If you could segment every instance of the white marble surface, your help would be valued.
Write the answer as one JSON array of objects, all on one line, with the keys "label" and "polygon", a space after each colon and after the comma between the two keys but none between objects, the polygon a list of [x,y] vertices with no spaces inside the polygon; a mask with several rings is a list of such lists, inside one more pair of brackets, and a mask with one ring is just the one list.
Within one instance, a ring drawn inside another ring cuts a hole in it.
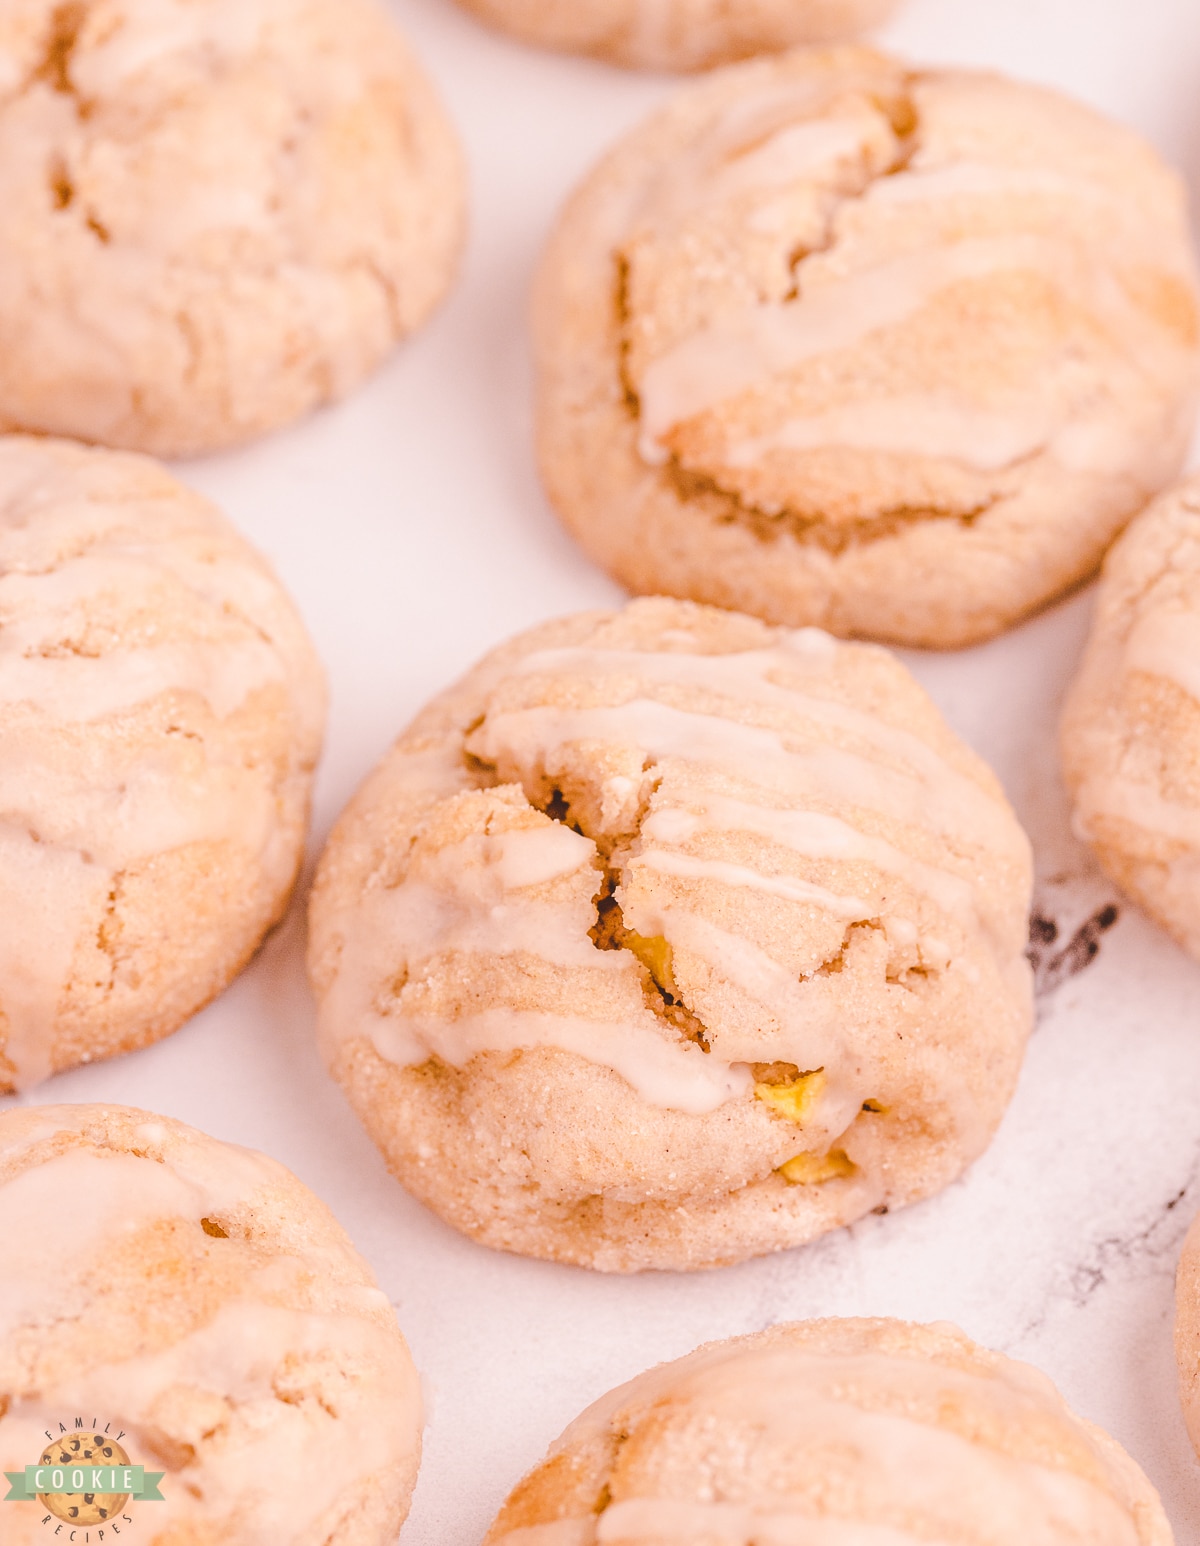
[{"label": "white marble surface", "polygon": [[[908,657],[955,727],[996,766],[1038,850],[1040,909],[1060,930],[1043,963],[1042,1012],[1017,1097],[994,1146],[964,1182],[919,1208],[870,1221],[809,1248],[708,1275],[610,1279],[492,1254],[456,1236],[394,1185],[315,1057],[296,912],[239,982],[169,1042],[124,1060],[71,1073],[32,1094],[33,1101],[117,1100],[154,1108],[280,1157],[333,1206],[392,1296],[432,1395],[426,1457],[405,1546],[471,1546],[507,1490],[578,1408],[621,1379],[710,1339],[809,1314],[883,1314],[956,1321],[980,1341],[1040,1364],[1078,1408],[1124,1441],[1160,1488],[1182,1546],[1200,1546],[1200,1473],[1178,1415],[1171,1350],[1172,1274],[1183,1231],[1200,1206],[1200,970],[1126,905],[1084,971],[1059,951],[1115,895],[1069,833],[1054,751],[1054,720],[1088,623],[1086,594],[991,645],[957,655]],[[618,599],[559,529],[540,494],[531,462],[524,310],[530,266],[562,194],[604,145],[664,96],[668,83],[538,54],[486,33],[445,0],[394,0],[468,139],[474,185],[473,238],[462,282],[434,323],[353,400],[245,452],[184,467],[274,559],[300,602],[330,670],[334,709],[316,809],[315,843],[378,754],[423,700],[499,639],[546,616]],[[1060,84],[1139,127],[1200,186],[1200,13],[1197,0],[913,0],[886,36],[915,57],[980,62]]]}]

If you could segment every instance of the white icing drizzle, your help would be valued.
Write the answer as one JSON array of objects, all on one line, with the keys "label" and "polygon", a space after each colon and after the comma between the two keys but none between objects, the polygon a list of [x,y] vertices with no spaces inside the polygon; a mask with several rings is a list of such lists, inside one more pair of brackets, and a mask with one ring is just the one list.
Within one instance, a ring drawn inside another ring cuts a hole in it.
[{"label": "white icing drizzle", "polygon": [[1093,204],[1104,210],[1105,218],[1132,230],[1127,206],[1111,186],[1076,175],[1069,176],[1049,168],[1033,166],[1008,166],[978,161],[960,161],[936,166],[917,160],[898,175],[877,179],[862,193],[863,204],[897,205],[946,202],[967,198],[1045,198],[1060,207],[1065,202]]},{"label": "white icing drizzle", "polygon": [[1200,611],[1188,609],[1171,610],[1161,607],[1149,611],[1136,622],[1125,644],[1122,662],[1126,671],[1141,671],[1171,681],[1200,704]]},{"label": "white icing drizzle", "polygon": [[157,1517],[160,1526],[223,1517],[237,1518],[238,1540],[268,1546],[302,1537],[328,1511],[357,1497],[358,1490],[386,1473],[420,1427],[418,1386],[414,1377],[406,1391],[375,1389],[388,1403],[383,1421],[362,1422],[367,1412],[360,1396],[351,1412],[314,1414],[314,1403],[290,1404],[280,1399],[275,1387],[292,1369],[314,1362],[349,1371],[379,1366],[382,1340],[378,1327],[353,1315],[307,1312],[250,1300],[225,1304],[211,1321],[162,1352],[62,1378],[54,1394],[58,1409],[115,1412],[135,1436],[139,1425],[154,1426],[154,1405],[168,1390],[181,1387],[225,1402],[238,1414],[229,1437],[199,1445],[197,1458],[171,1475]]},{"label": "white icing drizzle", "polygon": [[[531,765],[545,749],[577,741],[608,740],[636,746],[652,757],[680,757],[717,766],[755,783],[772,776],[839,805],[850,802],[913,825],[928,826],[969,847],[1011,843],[1011,817],[996,799],[955,769],[918,736],[832,698],[819,697],[771,679],[773,674],[821,679],[828,657],[812,655],[811,629],[798,650],[789,639],[772,648],[717,655],[582,649],[540,652],[524,658],[521,674],[598,678],[627,676],[636,683],[704,690],[738,704],[752,702],[787,712],[793,724],[785,729],[749,725],[723,716],[723,711],[701,712],[638,696],[618,705],[581,709],[545,707],[491,712],[478,738],[484,756],[495,761],[505,750]],[[801,718],[856,739],[870,749],[870,757],[829,745],[792,750]],[[879,757],[901,764],[899,768],[880,768]]]},{"label": "white icing drizzle", "polygon": [[486,1052],[508,1052],[545,1047],[566,1051],[619,1074],[647,1104],[699,1116],[713,1111],[729,1100],[749,1093],[754,1083],[749,1069],[708,1056],[698,1047],[661,1029],[648,1010],[645,1018],[612,1023],[579,1016],[496,1007],[450,1021],[439,1015],[406,1014],[380,1018],[371,1031],[371,1040],[382,1057],[399,1067],[424,1063],[432,1054],[455,1067],[464,1067],[475,1057]]},{"label": "white icing drizzle", "polygon": [[[1200,811],[1195,806],[1166,798],[1157,782],[1102,771],[1084,779],[1076,790],[1073,828],[1084,841],[1093,841],[1095,820],[1112,817],[1192,848],[1200,848]],[[1140,672],[1171,682],[1200,704],[1200,613],[1183,604],[1169,609],[1165,604],[1150,608],[1133,624],[1120,655],[1120,669],[1125,673]]]},{"label": "white icing drizzle", "polygon": [[824,888],[790,876],[769,875],[742,865],[680,853],[657,850],[646,850],[630,858],[628,866],[630,872],[646,867],[662,874],[686,878],[712,879],[731,887],[744,887],[790,900],[811,904],[840,917],[861,920],[871,914],[871,902],[849,895],[838,895]]},{"label": "white icing drizzle", "polygon": [[[311,1360],[343,1370],[380,1369],[384,1338],[378,1326],[349,1313],[300,1311],[265,1302],[305,1269],[297,1259],[282,1253],[246,1279],[245,1298],[228,1302],[204,1325],[159,1352],[62,1372],[36,1399],[16,1400],[0,1422],[0,1452],[8,1469],[21,1469],[44,1448],[44,1430],[68,1411],[102,1412],[130,1432],[127,1447],[137,1450],[139,1428],[159,1428],[158,1403],[184,1388],[226,1404],[232,1418],[223,1437],[188,1433],[199,1456],[170,1475],[156,1519],[161,1526],[233,1516],[245,1546],[271,1546],[297,1536],[356,1489],[356,1481],[386,1470],[414,1442],[421,1423],[416,1378],[398,1344],[388,1386],[389,1420],[364,1427],[349,1410],[338,1417],[280,1400],[275,1382]],[[0,1338],[9,1348],[31,1335],[40,1338],[55,1315],[76,1319],[89,1308],[88,1273],[127,1236],[164,1220],[224,1217],[287,1174],[271,1160],[232,1146],[176,1146],[161,1162],[127,1153],[72,1147],[0,1183],[0,1236],[5,1242],[5,1270],[0,1276]],[[160,1142],[165,1130],[151,1122],[138,1130],[148,1143]],[[377,1288],[358,1296],[365,1309],[383,1301]],[[70,1227],[50,1226],[72,1202]],[[55,1131],[77,1126],[74,1107]],[[137,1452],[134,1463],[153,1464],[154,1453]]]},{"label": "white icing drizzle", "polygon": [[[279,799],[269,771],[245,766],[236,745],[205,744],[203,776],[186,777],[172,758],[152,746],[121,759],[102,738],[96,754],[55,743],[58,726],[65,737],[169,694],[202,701],[219,720],[230,716],[256,691],[276,684],[287,688],[297,741],[317,748],[324,705],[301,626],[274,580],[249,550],[238,552],[218,514],[170,485],[142,487],[123,467],[57,461],[30,441],[5,443],[0,461],[0,1018],[19,1087],[31,1086],[51,1073],[53,1030],[78,947],[103,920],[106,899],[123,870],[155,854],[199,842],[228,841],[256,855],[265,878],[288,875],[295,858],[278,822]],[[172,611],[180,592],[218,627],[212,638],[198,628],[172,638]],[[130,643],[110,637],[104,621],[113,611],[133,621]],[[139,617],[164,619],[159,628],[140,626]],[[229,618],[242,622],[241,638],[230,633]]]},{"label": "white icing drizzle", "polygon": [[52,1072],[51,1045],[48,1030],[58,1012],[60,996],[67,981],[76,943],[89,919],[99,914],[111,882],[111,872],[89,861],[81,852],[41,844],[25,829],[0,820],[0,1004],[5,1032],[4,1055],[16,1067],[21,1085],[36,1084]]},{"label": "white icing drizzle", "polygon": [[1192,847],[1200,847],[1200,809],[1164,799],[1157,785],[1124,777],[1117,779],[1103,775],[1084,780],[1077,791],[1073,828],[1081,840],[1091,842],[1095,836],[1092,823],[1098,818],[1112,817]]},{"label": "white icing drizzle", "polygon": [[[732,1064],[778,1060],[793,1063],[800,1069],[825,1068],[826,1083],[819,1108],[805,1123],[806,1140],[815,1150],[845,1132],[873,1091],[875,1072],[864,1057],[852,1053],[850,1042],[859,1027],[817,984],[801,981],[759,946],[677,906],[628,903],[625,918],[640,934],[665,936],[675,950],[693,954],[762,1009],[761,1022],[746,1034],[708,1027],[712,1055]],[[972,1117],[964,1111],[962,1125],[964,1140],[969,1140]]]},{"label": "white icing drizzle", "polygon": [[[806,452],[835,446],[957,461],[981,472],[1000,469],[1037,452],[1060,436],[1062,410],[1050,402],[1038,402],[1036,388],[1019,403],[1001,412],[957,398],[924,394],[899,394],[885,398],[857,400],[808,417],[789,419],[768,433],[739,440],[730,445],[723,458],[732,467],[755,467],[770,452],[780,450]],[[1063,457],[1071,456],[1075,441],[1064,438],[1059,448]]]},{"label": "white icing drizzle", "polygon": [[951,245],[909,253],[861,273],[834,277],[810,288],[794,301],[760,304],[729,316],[690,336],[649,365],[638,385],[641,423],[640,454],[650,462],[663,460],[662,438],[675,426],[817,356],[850,348],[874,332],[907,320],[950,284],[991,276],[1006,270],[1061,264],[1061,245],[1040,236],[969,238]]},{"label": "white icing drizzle", "polygon": [[[74,1276],[81,1264],[101,1254],[113,1237],[139,1229],[159,1218],[180,1215],[198,1219],[210,1211],[204,1192],[165,1166],[127,1154],[101,1154],[77,1147],[23,1172],[0,1185],[0,1237],[5,1241],[5,1270],[0,1276],[0,1340],[7,1343],[21,1327],[40,1324],[46,1318],[49,1295],[75,1292]],[[49,1227],[47,1221],[59,1215],[72,1200],[71,1228]]]},{"label": "white icing drizzle", "polygon": [[[629,950],[597,950],[590,939],[601,872],[594,842],[544,818],[498,835],[478,832],[437,849],[418,839],[403,880],[354,898],[340,922],[341,958],[320,1010],[321,1038],[332,1055],[342,1039],[366,1035],[384,1059],[404,1067],[435,1057],[460,1068],[480,1053],[556,1046],[614,1070],[650,1104],[699,1114],[749,1091],[749,1063],[779,1060],[828,1071],[821,1111],[807,1127],[814,1147],[843,1133],[875,1090],[876,1074],[857,1045],[861,1036],[825,979],[803,981],[756,944],[690,911],[688,887],[636,885],[639,872],[741,888],[806,904],[844,923],[882,918],[889,936],[940,969],[954,959],[950,945],[923,936],[899,899],[871,898],[751,862],[683,849],[707,831],[745,831],[807,857],[863,862],[898,877],[959,926],[979,915],[1003,970],[1015,950],[1010,919],[972,891],[990,849],[1019,863],[1021,838],[1003,801],[954,768],[921,737],[829,695],[839,647],[818,629],[779,634],[774,646],[724,655],[582,648],[537,652],[508,667],[506,676],[585,684],[589,694],[637,693],[616,705],[511,707],[493,701],[467,743],[471,752],[496,766],[501,779],[539,787],[568,744],[616,746],[626,762],[671,759],[734,776],[755,791],[783,794],[779,808],[700,789],[688,797],[688,808],[652,805],[631,851],[617,845],[618,899],[627,928],[705,964],[713,978],[753,1005],[744,1033],[708,1026],[707,1053],[642,1004],[641,967]],[[431,975],[456,980],[455,954],[524,957],[530,964],[509,975],[511,1002],[447,1008],[439,995],[430,1009],[423,985]],[[849,805],[926,834],[944,833],[965,875],[915,859],[882,838],[859,832],[843,815],[803,808],[805,797],[843,813]],[[547,1011],[525,995],[541,964],[572,974],[572,1005],[625,993],[623,1019]],[[616,771],[599,780],[602,809],[615,819],[637,793],[637,779]],[[954,1093],[964,1144],[974,1142],[974,1106],[965,1091]],[[405,756],[388,776],[389,787],[410,788]],[[729,716],[748,707],[775,723],[750,726]],[[688,708],[664,700],[685,693]]]},{"label": "white icing drizzle", "polygon": [[751,832],[807,857],[869,863],[899,878],[954,917],[976,912],[975,893],[969,880],[909,856],[881,838],[866,835],[839,818],[823,813],[755,805],[723,796],[710,795],[696,812],[656,806],[642,824],[643,838],[679,845],[705,829]]},{"label": "white icing drizzle", "polygon": [[484,841],[494,845],[498,855],[495,861],[502,891],[509,891],[545,883],[576,871],[584,864],[590,864],[595,854],[594,845],[570,828],[554,823],[501,834]]},{"label": "white icing drizzle", "polygon": [[[0,608],[12,615],[0,631],[0,704],[28,703],[60,721],[91,721],[129,709],[166,692],[196,692],[222,718],[236,710],[255,689],[285,677],[278,650],[265,638],[207,644],[197,639],[111,650],[96,656],[61,652],[57,647],[75,619],[83,620],[85,606],[114,591],[131,610],[142,596],[149,605],[168,565],[155,550],[125,550],[83,554],[50,573],[0,575]],[[48,647],[56,650],[49,656],[39,652]]]},{"label": "white icing drizzle", "polygon": [[[1139,1546],[1138,1523],[1120,1497],[1124,1478],[1095,1451],[1095,1472],[1115,1484],[1110,1488],[1061,1464],[1020,1458],[937,1425],[938,1412],[990,1411],[1009,1428],[1054,1415],[1085,1446],[1091,1442],[1045,1379],[1019,1365],[1006,1364],[1002,1373],[974,1373],[940,1362],[877,1352],[833,1354],[778,1343],[767,1347],[721,1346],[650,1372],[604,1398],[571,1425],[550,1454],[562,1454],[619,1424],[623,1432],[636,1434],[652,1412],[657,1423],[716,1422],[749,1434],[761,1466],[747,1465],[745,1501],[734,1503],[681,1495],[677,1479],[671,1498],[619,1497],[597,1517],[594,1537],[563,1533],[527,1538],[517,1531],[500,1536],[497,1546],[556,1546],[593,1539],[598,1543],[711,1541],[716,1546],[899,1546],[975,1539],[1020,1540],[1031,1546],[1062,1546],[1066,1540],[1096,1546]],[[786,1508],[786,1495],[755,1482],[759,1474],[786,1476],[787,1455],[828,1456],[827,1470],[843,1482],[833,1496],[869,1495],[873,1523],[825,1511],[813,1518],[814,1504],[797,1498],[794,1512]]]},{"label": "white icing drizzle", "polygon": [[[908,321],[948,286],[1028,269],[1050,277],[1067,296],[1082,297],[1103,316],[1109,329],[1142,350],[1168,347],[1167,334],[1146,336],[1146,322],[1110,273],[1064,236],[1017,234],[946,241],[852,274],[837,273],[829,255],[819,254],[799,265],[799,298],[747,307],[689,336],[648,365],[638,385],[641,423],[639,453],[652,465],[666,460],[665,439],[675,427],[821,355],[853,348],[873,333]],[[758,450],[774,447],[811,449],[826,431],[834,443],[942,457],[949,443],[957,461],[986,470],[1046,448],[1071,471],[1106,471],[1124,464],[1131,430],[1104,402],[1078,415],[1065,394],[1048,395],[1052,383],[1042,383],[1041,404],[991,405],[908,395],[888,404],[868,401],[806,420],[795,419],[765,437],[753,437],[730,448],[732,465],[752,463]],[[897,184],[903,186],[908,173],[872,186]],[[956,191],[981,180],[977,176],[959,180]],[[883,196],[903,200],[904,191]]]},{"label": "white icing drizzle", "polygon": [[680,197],[668,199],[665,208],[660,204],[653,213],[657,224],[693,209],[714,207],[748,194],[786,188],[800,181],[828,180],[843,163],[861,160],[864,152],[864,124],[861,116],[820,118],[788,124],[752,150],[726,159],[714,168],[702,168],[700,175],[684,182]]},{"label": "white icing drizzle", "polygon": [[546,822],[492,836],[477,833],[422,859],[398,887],[376,890],[360,900],[348,926],[337,978],[319,1008],[318,1032],[327,1046],[346,1036],[368,1034],[380,1055],[397,1066],[415,1066],[433,1056],[461,1068],[482,1052],[558,1047],[615,1070],[650,1104],[701,1114],[750,1089],[750,1072],[707,1055],[644,1008],[620,1022],[498,1005],[453,1019],[392,1004],[381,1010],[376,1001],[380,976],[419,978],[432,959],[457,952],[528,956],[582,974],[626,977],[633,1006],[641,996],[637,963],[628,952],[597,950],[587,935],[595,917],[590,898],[599,887],[599,872],[579,902],[549,901],[519,894],[522,887],[548,882],[596,862],[595,844],[561,824]]}]

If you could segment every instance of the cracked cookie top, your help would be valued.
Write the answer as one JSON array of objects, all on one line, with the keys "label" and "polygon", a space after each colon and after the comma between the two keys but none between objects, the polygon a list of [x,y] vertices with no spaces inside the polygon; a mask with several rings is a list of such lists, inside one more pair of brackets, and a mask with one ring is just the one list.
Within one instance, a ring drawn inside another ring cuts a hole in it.
[{"label": "cracked cookie top", "polygon": [[961,643],[993,632],[1086,573],[1130,513],[1179,469],[1196,408],[1198,330],[1195,274],[1180,183],[1133,134],[1048,91],[966,71],[916,71],[878,54],[844,48],[751,64],[690,87],[602,161],[570,205],[542,266],[539,307],[542,463],[551,493],[571,525],[629,584],[741,607],[769,618],[918,643]]},{"label": "cracked cookie top", "polygon": [[[150,1531],[155,1542],[263,1546],[334,1540],[341,1546],[390,1546],[408,1509],[420,1455],[422,1417],[417,1375],[387,1298],[333,1216],[286,1168],[262,1155],[217,1141],[172,1119],[122,1107],[77,1105],[16,1109],[0,1114],[0,1232],[6,1244],[0,1299],[0,1466],[20,1472],[44,1451],[48,1427],[85,1413],[109,1422],[134,1463],[165,1472]],[[32,1546],[43,1534],[38,1511],[9,1508],[4,1527],[5,1546]]]},{"label": "cracked cookie top", "polygon": [[579,0],[462,0],[463,4],[488,21],[532,43],[573,52],[597,55],[634,69],[693,70],[794,46],[845,38],[882,22],[896,6],[896,0],[581,0]]},{"label": "cracked cookie top", "polygon": [[0,179],[5,193],[0,237],[0,427],[66,435],[171,456],[198,453],[263,433],[356,385],[445,293],[457,256],[463,225],[463,173],[453,131],[402,39],[375,0],[9,0],[0,10]]},{"label": "cracked cookie top", "polygon": [[1162,495],[1135,520],[1108,556],[1099,589],[1091,636],[1064,712],[1062,738],[1065,776],[1074,798],[1074,824],[1079,835],[1092,844],[1107,872],[1192,954],[1200,959],[1200,478],[1193,478]]},{"label": "cracked cookie top", "polygon": [[485,1546],[591,1546],[598,1541],[650,1546],[707,1541],[729,1546],[902,1546],[933,1540],[953,1546],[982,1541],[1036,1541],[1041,1546],[1171,1546],[1172,1531],[1149,1479],[1108,1435],[1074,1415],[1046,1376],[1030,1366],[982,1349],[952,1325],[914,1325],[892,1320],[832,1319],[776,1326],[763,1333],[712,1344],[651,1370],[605,1396],[569,1426],[540,1464],[513,1490],[487,1536]]},{"label": "cracked cookie top", "polygon": [[302,623],[269,567],[209,504],[152,463],[130,455],[23,437],[0,438],[0,1085],[29,1085],[56,1069],[102,1057],[165,1034],[211,997],[248,958],[286,902],[300,859],[311,783],[324,723],[324,678]]},{"label": "cracked cookie top", "polygon": [[[437,1180],[410,1174],[400,1148],[419,1166],[419,1119],[375,1106],[364,1081],[398,1079],[397,1098],[422,1100],[402,1075],[427,1069],[532,1081],[539,1051],[585,1080],[594,1076],[643,1136],[709,1121],[723,1133],[705,1159],[699,1127],[622,1183],[620,1155],[575,1157],[557,1193],[652,1199],[834,1181],[855,1213],[899,1199],[947,1164],[956,1171],[981,1151],[1008,1097],[1028,1025],[1028,846],[992,775],[950,732],[905,669],[884,651],[677,602],[644,599],[615,614],[588,614],[544,627],[503,647],[419,717],[341,818],[323,858],[313,897],[311,961],[326,1054],[406,1180],[426,1196]],[[880,1157],[906,1131],[924,1157],[907,1181],[884,1179]]]}]

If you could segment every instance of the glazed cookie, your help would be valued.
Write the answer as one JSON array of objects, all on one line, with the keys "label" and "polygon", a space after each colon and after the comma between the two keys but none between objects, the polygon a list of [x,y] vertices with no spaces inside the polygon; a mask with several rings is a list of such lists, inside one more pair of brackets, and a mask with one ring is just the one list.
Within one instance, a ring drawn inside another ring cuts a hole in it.
[{"label": "glazed cookie", "polygon": [[896,7],[897,0],[583,0],[581,0],[462,0],[463,4],[485,20],[529,42],[561,50],[596,55],[626,67],[693,71],[760,53],[850,36],[882,22]]},{"label": "glazed cookie", "polygon": [[[0,1233],[6,1252],[0,1295],[0,1447],[4,1470],[18,1472],[69,1445],[80,1414],[146,1471],[163,1472],[160,1502],[127,1501],[135,1540],[165,1546],[391,1546],[408,1509],[420,1458],[422,1417],[417,1375],[387,1297],[330,1212],[287,1169],[262,1155],[214,1140],[176,1121],[123,1107],[84,1105],[10,1110],[0,1116]],[[5,1546],[41,1546],[47,1505],[5,1505]]]},{"label": "glazed cookie", "polygon": [[1175,1349],[1179,1375],[1181,1403],[1186,1424],[1194,1447],[1200,1456],[1200,1217],[1193,1223],[1186,1238],[1177,1273],[1176,1288]]},{"label": "glazed cookie", "polygon": [[1067,701],[1062,728],[1063,770],[1074,801],[1076,831],[1092,844],[1105,871],[1192,955],[1200,959],[1200,477],[1161,495],[1128,529],[1106,560],[1089,645]]},{"label": "glazed cookie", "polygon": [[587,1546],[599,1541],[639,1546],[710,1542],[728,1546],[959,1546],[1027,1542],[1054,1546],[1171,1546],[1172,1534],[1156,1492],[1138,1466],[1111,1437],[1073,1414],[1049,1380],[1030,1366],[982,1349],[952,1326],[833,1319],[786,1325],[710,1346],[644,1374],[600,1399],[567,1429],[541,1464],[515,1488],[486,1538],[485,1546]]},{"label": "glazed cookie", "polygon": [[311,905],[310,963],[325,1057],[397,1177],[457,1228],[494,1247],[613,1271],[707,1267],[794,1245],[860,1217],[931,1194],[960,1174],[987,1144],[1011,1096],[1030,1023],[1029,969],[1023,955],[1030,884],[1029,847],[992,774],[954,737],[906,670],[885,651],[672,600],[651,599],[542,626],[499,649],[421,714],[342,815],[322,859]]},{"label": "glazed cookie", "polygon": [[0,9],[0,181],[5,193],[0,232],[0,427],[72,436],[172,457],[197,453],[260,435],[353,388],[431,311],[450,283],[463,234],[464,174],[457,142],[437,99],[391,21],[373,0],[8,0]]},{"label": "glazed cookie", "polygon": [[225,986],[284,912],[302,855],[311,782],[324,724],[324,676],[299,617],[267,564],[208,503],[142,457],[22,437],[0,438],[0,1091],[30,1085],[53,1071],[113,1055],[167,1035]]},{"label": "glazed cookie", "polygon": [[540,463],[551,500],[590,553],[634,591],[665,592],[747,611],[771,621],[926,646],[960,646],[995,634],[1089,575],[1127,519],[1179,471],[1195,417],[1198,361],[1197,285],[1180,182],[1132,133],[1045,89],[963,70],[915,71],[879,54],[846,48],[751,62],[692,85],[606,157],[569,204],[543,260],[536,295]]}]

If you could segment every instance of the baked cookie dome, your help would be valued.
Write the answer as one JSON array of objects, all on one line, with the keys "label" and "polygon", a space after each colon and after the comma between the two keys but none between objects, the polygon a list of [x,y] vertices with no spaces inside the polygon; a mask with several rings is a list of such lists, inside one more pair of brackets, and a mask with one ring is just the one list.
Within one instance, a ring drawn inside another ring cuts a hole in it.
[{"label": "baked cookie dome", "polygon": [[1029,847],[991,772],[956,739],[904,667],[885,651],[677,601],[645,598],[614,614],[588,613],[539,627],[497,650],[417,717],[339,820],[321,862],[311,904],[310,964],[325,1058],[398,1179],[450,1223],[492,1247],[614,1271],[712,1266],[786,1247],[940,1189],[984,1150],[1011,1096],[1031,1018],[1026,944],[1030,875]]},{"label": "baked cookie dome", "polygon": [[1179,1375],[1181,1403],[1186,1424],[1193,1446],[1200,1456],[1200,1218],[1193,1222],[1185,1241],[1176,1277],[1175,1349]]},{"label": "baked cookie dome", "polygon": [[285,909],[302,856],[313,770],[320,750],[325,704],[323,673],[299,616],[268,565],[209,504],[143,457],[16,436],[0,438],[0,1091],[31,1084],[57,1070],[114,1055],[165,1036],[214,996],[242,968]]},{"label": "baked cookie dome", "polygon": [[828,1320],[779,1325],[759,1334],[708,1345],[687,1357],[653,1369],[603,1397],[576,1420],[510,1496],[486,1538],[485,1546],[590,1546],[598,1540],[632,1546],[708,1541],[727,1546],[835,1546],[845,1542],[891,1546],[935,1540],[948,1546],[1035,1541],[1042,1546],[1168,1546],[1173,1537],[1156,1492],[1138,1466],[1107,1434],[1072,1413],[1047,1377],[1026,1364],[986,1351],[951,1325],[915,1325],[889,1320]]},{"label": "baked cookie dome", "polygon": [[1074,800],[1074,824],[1079,835],[1092,844],[1105,871],[1192,955],[1200,959],[1200,480],[1198,476],[1161,495],[1127,530],[1106,559],[1089,644],[1067,700],[1061,736],[1065,778]]},{"label": "baked cookie dome", "polygon": [[534,44],[567,51],[595,55],[624,66],[647,69],[696,70],[766,52],[847,37],[880,23],[896,8],[897,0],[580,0],[460,0],[483,19]]},{"label": "baked cookie dome", "polygon": [[1196,280],[1181,183],[1133,133],[1050,91],[967,70],[914,70],[880,54],[846,48],[752,62],[692,84],[606,156],[570,202],[542,261],[536,296],[539,461],[552,502],[587,550],[630,588],[730,606],[782,623],[925,646],[961,646],[995,634],[1088,576],[1128,518],[1179,471],[1195,418],[1198,356]]},{"label": "baked cookie dome", "polygon": [[464,174],[457,142],[440,104],[392,22],[373,0],[8,0],[0,10],[0,180],[5,192],[0,232],[0,428],[62,434],[171,457],[198,453],[263,434],[354,387],[430,312],[449,285],[463,236]]},{"label": "baked cookie dome", "polygon": [[[409,1505],[420,1457],[422,1416],[417,1376],[387,1297],[328,1209],[281,1164],[163,1117],[122,1107],[84,1105],[17,1109],[0,1114],[0,1223],[7,1252],[0,1303],[0,1451],[6,1471],[39,1463],[51,1424],[99,1417],[137,1464],[163,1473],[161,1502],[132,1502],[133,1538],[167,1546],[391,1546]],[[45,1508],[8,1504],[4,1520],[5,1546],[39,1546]]]}]

